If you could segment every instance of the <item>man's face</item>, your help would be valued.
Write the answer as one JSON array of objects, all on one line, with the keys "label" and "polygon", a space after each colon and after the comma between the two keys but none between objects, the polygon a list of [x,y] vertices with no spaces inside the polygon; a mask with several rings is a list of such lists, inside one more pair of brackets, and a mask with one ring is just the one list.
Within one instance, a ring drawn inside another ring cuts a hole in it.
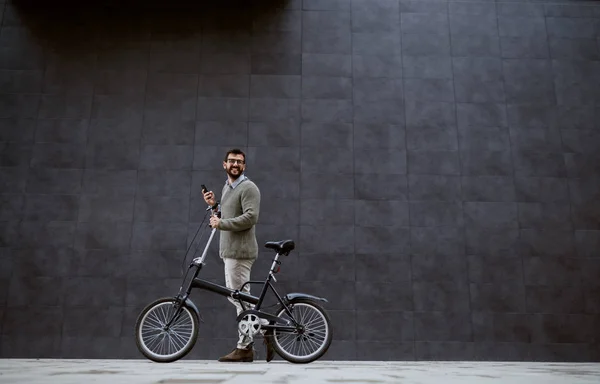
[{"label": "man's face", "polygon": [[227,161],[223,163],[223,166],[229,176],[233,179],[237,179],[243,172],[245,168],[245,163],[244,156],[240,154],[228,154]]}]

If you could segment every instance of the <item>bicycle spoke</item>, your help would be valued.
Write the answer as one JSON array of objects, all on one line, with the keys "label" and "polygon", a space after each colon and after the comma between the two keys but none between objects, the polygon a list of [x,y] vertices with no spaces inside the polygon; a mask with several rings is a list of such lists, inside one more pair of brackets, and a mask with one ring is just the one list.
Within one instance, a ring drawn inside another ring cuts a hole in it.
[{"label": "bicycle spoke", "polygon": [[[157,344],[159,339],[161,335],[161,332],[150,339],[147,343],[148,345],[152,344],[156,345]],[[145,341],[144,341],[145,343],[147,342]]]},{"label": "bicycle spoke", "polygon": [[152,314],[153,315],[148,317],[148,322],[152,323],[150,324],[157,327],[162,328],[163,324],[158,318],[156,315]]},{"label": "bicycle spoke", "polygon": [[180,336],[176,333],[171,333],[173,334],[169,334],[170,344],[176,347],[175,351],[176,350],[178,350],[185,346],[185,340]]},{"label": "bicycle spoke", "polygon": [[316,313],[314,313],[310,318],[310,319],[305,322],[304,321],[305,328],[309,328],[311,324],[312,324],[317,321],[322,321],[320,314]]}]

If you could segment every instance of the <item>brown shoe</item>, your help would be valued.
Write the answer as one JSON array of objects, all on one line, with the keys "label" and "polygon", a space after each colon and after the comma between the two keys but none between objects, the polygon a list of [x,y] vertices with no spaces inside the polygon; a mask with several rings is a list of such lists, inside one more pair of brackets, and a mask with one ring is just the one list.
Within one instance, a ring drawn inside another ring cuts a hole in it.
[{"label": "brown shoe", "polygon": [[272,344],[270,340],[270,337],[266,336],[263,338],[266,349],[266,361],[269,362],[274,358],[274,349]]},{"label": "brown shoe", "polygon": [[250,345],[247,349],[241,349],[237,348],[227,355],[224,356],[218,359],[219,362],[253,362],[254,356],[253,349]]}]

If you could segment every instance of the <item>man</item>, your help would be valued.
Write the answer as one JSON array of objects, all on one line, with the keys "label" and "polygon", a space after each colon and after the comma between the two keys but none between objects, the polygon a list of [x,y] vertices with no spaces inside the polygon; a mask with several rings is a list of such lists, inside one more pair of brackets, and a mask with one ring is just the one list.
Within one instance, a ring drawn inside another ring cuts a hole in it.
[{"label": "man", "polygon": [[[260,192],[255,183],[245,176],[246,156],[240,149],[231,149],[226,153],[223,165],[227,175],[227,179],[223,188],[220,204],[221,216],[212,215],[210,219],[210,225],[220,231],[220,246],[219,255],[224,260],[225,281],[228,288],[236,290],[240,290],[243,284],[250,280],[252,266],[258,255],[258,246],[255,233],[255,226],[258,220],[260,208]],[[252,362],[254,358],[253,344],[251,339],[243,335],[238,330],[239,336],[236,348],[229,354],[220,358],[219,362]],[[203,194],[205,202],[216,209],[216,201],[213,191],[208,191]],[[267,361],[273,360],[274,350],[265,337],[264,342],[267,349]],[[236,312],[239,316],[243,309],[239,302],[230,297],[229,301],[233,303],[236,308]],[[243,290],[248,293],[251,291],[248,283]]]}]

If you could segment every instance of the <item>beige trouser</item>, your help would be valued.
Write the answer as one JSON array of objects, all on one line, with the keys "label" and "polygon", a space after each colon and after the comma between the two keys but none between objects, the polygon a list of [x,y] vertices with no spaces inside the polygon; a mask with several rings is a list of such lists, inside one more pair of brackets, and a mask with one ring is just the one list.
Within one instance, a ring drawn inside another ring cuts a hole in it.
[{"label": "beige trouser", "polygon": [[[225,282],[227,287],[234,290],[239,290],[244,283],[250,280],[252,266],[255,260],[253,259],[242,259],[238,260],[236,259],[224,258]],[[238,331],[239,338],[237,344],[237,348],[244,349],[252,342],[252,338],[243,335]],[[244,310],[238,300],[233,299],[232,297],[228,297],[228,299],[236,308],[237,316]],[[243,289],[242,292],[250,293],[250,284],[246,284]],[[251,309],[253,305],[244,303],[246,309]]]}]

